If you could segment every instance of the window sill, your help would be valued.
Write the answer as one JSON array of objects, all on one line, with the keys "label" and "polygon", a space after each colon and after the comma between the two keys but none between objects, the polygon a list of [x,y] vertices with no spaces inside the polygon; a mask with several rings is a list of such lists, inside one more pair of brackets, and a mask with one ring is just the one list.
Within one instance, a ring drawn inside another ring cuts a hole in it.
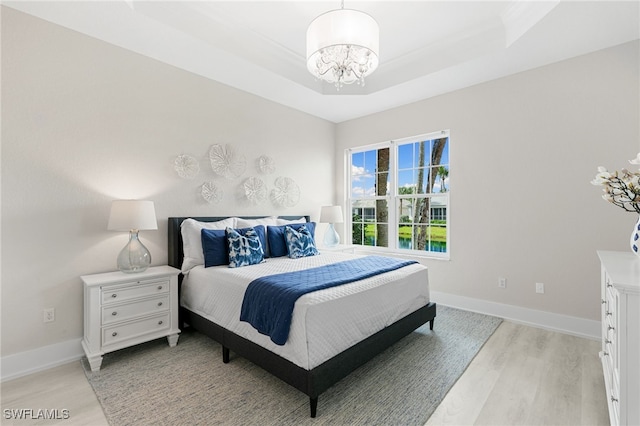
[{"label": "window sill", "polygon": [[439,254],[432,252],[423,252],[411,250],[400,250],[381,247],[361,246],[357,245],[353,245],[349,247],[353,249],[354,253],[372,254],[381,255],[387,255],[395,257],[399,257],[413,259],[419,259],[424,260],[428,259],[448,261],[450,260],[450,253],[443,254]]}]

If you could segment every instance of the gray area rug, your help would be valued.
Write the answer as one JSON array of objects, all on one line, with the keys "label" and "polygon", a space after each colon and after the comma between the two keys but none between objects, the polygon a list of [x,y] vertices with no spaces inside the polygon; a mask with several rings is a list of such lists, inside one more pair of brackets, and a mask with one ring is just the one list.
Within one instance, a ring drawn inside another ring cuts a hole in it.
[{"label": "gray area rug", "polygon": [[130,425],[338,425],[364,424],[387,425],[423,425],[502,320],[494,317],[438,306],[434,329],[430,331],[427,323],[319,396],[317,419],[309,418],[309,397],[247,361],[231,353],[231,363],[223,365],[220,345],[202,334],[191,331],[183,332],[176,347],[169,348],[165,338],[105,355],[101,371],[92,373],[85,358],[82,363],[89,382],[93,388],[111,426]]}]

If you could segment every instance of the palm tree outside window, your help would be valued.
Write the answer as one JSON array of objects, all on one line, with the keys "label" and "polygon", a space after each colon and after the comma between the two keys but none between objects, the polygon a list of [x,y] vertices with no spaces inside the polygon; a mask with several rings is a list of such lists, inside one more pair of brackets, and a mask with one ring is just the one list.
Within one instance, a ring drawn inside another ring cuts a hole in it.
[{"label": "palm tree outside window", "polygon": [[350,227],[352,243],[377,249],[408,250],[436,257],[448,257],[450,252],[449,235],[449,196],[450,192],[449,179],[450,168],[449,151],[450,139],[448,130],[349,150],[346,157],[349,164],[349,201],[351,212]]}]

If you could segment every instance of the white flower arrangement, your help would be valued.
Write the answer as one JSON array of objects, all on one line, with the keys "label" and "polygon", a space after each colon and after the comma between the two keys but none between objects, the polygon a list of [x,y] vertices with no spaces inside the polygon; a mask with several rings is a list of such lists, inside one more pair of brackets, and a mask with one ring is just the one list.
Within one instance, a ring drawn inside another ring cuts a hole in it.
[{"label": "white flower arrangement", "polygon": [[[603,199],[617,206],[622,208],[626,211],[640,213],[640,170],[637,172],[631,172],[624,168],[619,171],[609,172],[605,167],[598,167],[598,172],[594,180],[591,181],[592,185],[603,186]],[[628,161],[633,165],[640,165],[640,153],[638,153],[637,158]]]}]

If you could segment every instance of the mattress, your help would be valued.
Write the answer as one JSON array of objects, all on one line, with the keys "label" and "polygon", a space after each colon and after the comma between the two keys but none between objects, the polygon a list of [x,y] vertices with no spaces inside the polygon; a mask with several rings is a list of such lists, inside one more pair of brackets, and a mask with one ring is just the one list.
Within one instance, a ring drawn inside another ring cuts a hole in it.
[{"label": "mattress", "polygon": [[290,332],[287,342],[282,346],[274,344],[269,337],[259,333],[248,323],[239,321],[245,289],[252,280],[263,276],[322,266],[331,263],[361,257],[361,255],[327,252],[320,255],[296,259],[285,257],[269,258],[265,263],[238,268],[229,268],[225,265],[207,268],[200,266],[194,267],[184,278],[181,291],[181,306],[275,353],[305,369],[310,370],[348,348],[427,304],[429,300],[429,289],[427,268],[420,264],[412,264],[396,270],[351,283],[310,293],[299,298],[295,304]]}]

